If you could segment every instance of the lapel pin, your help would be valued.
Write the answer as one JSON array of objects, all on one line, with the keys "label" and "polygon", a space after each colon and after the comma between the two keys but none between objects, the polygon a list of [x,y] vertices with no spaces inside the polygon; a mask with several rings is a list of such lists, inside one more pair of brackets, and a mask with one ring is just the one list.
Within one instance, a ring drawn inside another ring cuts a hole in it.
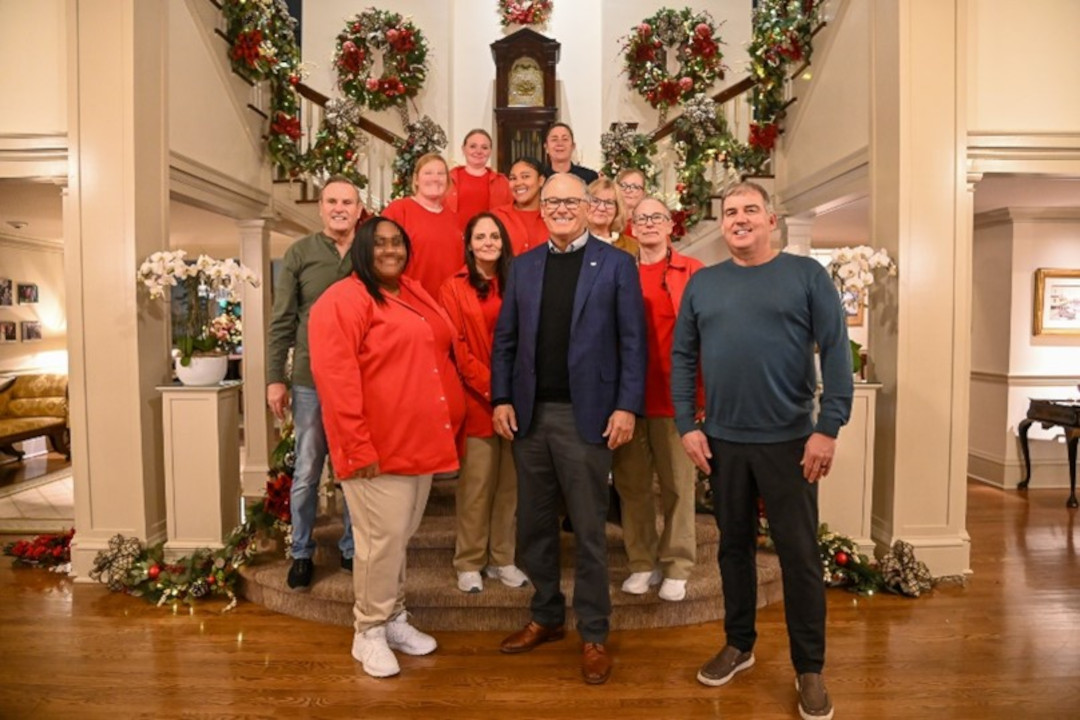
[{"label": "lapel pin", "polygon": [[591,266],[595,267],[597,264],[597,262],[595,261],[591,261],[590,264]]}]

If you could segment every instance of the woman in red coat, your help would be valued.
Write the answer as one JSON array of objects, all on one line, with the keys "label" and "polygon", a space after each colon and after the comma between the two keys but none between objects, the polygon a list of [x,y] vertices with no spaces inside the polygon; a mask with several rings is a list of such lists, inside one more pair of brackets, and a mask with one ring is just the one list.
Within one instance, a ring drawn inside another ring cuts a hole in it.
[{"label": "woman in red coat", "polygon": [[494,329],[502,302],[501,296],[513,256],[504,225],[492,213],[481,213],[470,220],[465,232],[465,267],[442,285],[440,299],[458,333],[464,349],[457,356],[458,368],[466,385],[466,451],[458,481],[456,501],[457,512],[456,549],[453,563],[458,576],[458,589],[473,594],[483,589],[481,572],[513,588],[528,585],[527,577],[514,565],[517,492],[516,475],[510,442],[496,435],[493,428],[490,386],[490,362]]},{"label": "woman in red coat", "polygon": [[311,309],[309,324],[311,366],[319,395],[332,464],[350,507],[353,533],[363,550],[354,557],[355,631],[352,653],[370,676],[387,677],[400,672],[394,649],[409,655],[425,655],[436,650],[436,640],[409,624],[405,609],[406,545],[420,524],[434,474],[458,469],[456,433],[465,416],[465,397],[452,356],[457,334],[441,306],[415,281],[403,276],[412,254],[408,234],[395,222],[376,216],[360,226],[350,250],[355,273],[329,287]]},{"label": "woman in red coat", "polygon": [[512,199],[509,183],[506,176],[488,167],[493,140],[486,130],[478,128],[470,131],[465,137],[462,148],[466,164],[454,167],[450,172],[451,184],[446,196],[445,205],[456,213],[462,230],[475,215],[509,203]]},{"label": "woman in red coat", "polygon": [[419,281],[431,297],[436,296],[442,283],[460,267],[463,250],[461,232],[456,214],[445,203],[449,180],[449,172],[446,160],[436,153],[428,153],[418,159],[413,171],[411,196],[393,201],[383,211],[382,216],[395,222],[406,231],[412,241],[412,254],[406,276]]},{"label": "woman in red coat", "polygon": [[523,157],[516,160],[511,166],[509,180],[513,203],[494,209],[493,214],[499,218],[507,230],[514,254],[519,255],[546,242],[549,232],[540,214],[540,192],[545,180],[539,161],[533,158]]}]

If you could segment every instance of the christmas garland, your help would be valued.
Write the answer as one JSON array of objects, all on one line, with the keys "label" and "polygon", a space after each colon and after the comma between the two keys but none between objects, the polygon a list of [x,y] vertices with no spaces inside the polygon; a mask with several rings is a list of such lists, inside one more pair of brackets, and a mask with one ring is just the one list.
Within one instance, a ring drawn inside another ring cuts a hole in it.
[{"label": "christmas garland", "polygon": [[406,125],[406,137],[394,144],[397,153],[392,166],[394,177],[392,187],[392,198],[406,197],[412,193],[411,183],[412,175],[417,159],[428,153],[440,153],[447,147],[447,137],[444,130],[428,116],[424,116],[418,120]]},{"label": "christmas garland", "polygon": [[367,186],[369,179],[358,170],[356,157],[368,140],[366,136],[359,133],[360,110],[353,102],[336,98],[329,101],[326,106],[321,127],[304,158],[303,166],[308,175],[319,185],[332,175],[343,175],[361,190]]},{"label": "christmas garland", "polygon": [[549,18],[552,10],[552,0],[499,0],[498,5],[501,26],[505,28],[513,24],[528,26],[535,25],[540,26],[545,24]]},{"label": "christmas garland", "polygon": [[44,567],[65,572],[70,568],[70,545],[75,532],[74,528],[61,533],[39,535],[30,541],[21,540],[6,544],[3,548],[3,554],[14,558],[16,564]]},{"label": "christmas garland", "polygon": [[610,131],[601,135],[601,146],[604,162],[601,172],[605,177],[614,178],[623,169],[633,169],[641,172],[646,181],[646,185],[654,185],[658,172],[651,158],[657,153],[657,145],[649,135],[635,131],[628,123],[614,123]]},{"label": "christmas garland", "polygon": [[672,236],[680,237],[708,214],[714,187],[708,175],[708,169],[715,162],[722,159],[731,137],[719,106],[702,92],[684,104],[684,113],[676,119],[673,135],[673,148],[676,154],[676,192],[678,196],[678,212],[672,214],[677,223]]},{"label": "christmas garland", "polygon": [[[370,8],[350,19],[337,37],[334,63],[338,73],[338,86],[346,96],[361,106],[376,111],[395,106],[402,106],[407,98],[415,97],[423,86],[427,72],[427,42],[421,31],[411,22],[395,12]],[[383,73],[377,77],[371,74],[374,66],[375,53],[383,52]]]},{"label": "christmas garland", "polygon": [[[629,86],[640,94],[652,107],[661,110],[661,124],[667,108],[708,90],[715,82],[723,77],[722,55],[719,48],[721,42],[716,24],[708,12],[696,12],[688,7],[678,11],[668,8],[664,8],[641,23],[622,39],[624,58],[624,69],[628,77]],[[674,52],[679,62],[679,70],[674,76],[666,70],[666,60],[668,51]]]}]

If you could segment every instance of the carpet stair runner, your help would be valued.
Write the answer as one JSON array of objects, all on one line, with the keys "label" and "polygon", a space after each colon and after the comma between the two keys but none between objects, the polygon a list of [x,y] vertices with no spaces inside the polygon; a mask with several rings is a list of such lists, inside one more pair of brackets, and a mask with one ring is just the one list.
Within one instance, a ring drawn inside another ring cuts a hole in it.
[{"label": "carpet stair runner", "polygon": [[[483,592],[470,594],[458,591],[452,561],[454,550],[454,480],[437,480],[434,484],[425,516],[408,549],[406,594],[408,608],[417,626],[430,631],[511,631],[522,627],[529,619],[528,604],[533,588],[508,588],[495,579],[485,578]],[[673,603],[659,599],[656,586],[640,597],[623,593],[620,588],[629,571],[620,526],[606,524],[613,610],[611,624],[613,630],[651,628],[695,624],[715,620],[723,616],[721,584],[717,564],[718,532],[711,515],[697,515],[697,560],[683,601]],[[317,543],[314,580],[307,593],[288,590],[286,578],[291,562],[280,556],[265,557],[242,570],[241,595],[274,611],[317,622],[349,626],[353,621],[353,577],[341,569],[337,543],[342,527],[340,518],[320,517],[314,532]],[[779,564],[774,552],[758,552],[758,606],[779,602],[782,596]],[[573,626],[572,600],[574,544],[572,534],[562,533],[562,592],[567,596],[567,625]]]}]

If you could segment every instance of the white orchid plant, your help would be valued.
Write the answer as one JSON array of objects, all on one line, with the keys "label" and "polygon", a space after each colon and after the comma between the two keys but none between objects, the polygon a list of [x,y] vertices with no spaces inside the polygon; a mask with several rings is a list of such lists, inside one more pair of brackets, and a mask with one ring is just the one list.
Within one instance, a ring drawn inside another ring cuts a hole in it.
[{"label": "white orchid plant", "polygon": [[187,261],[185,250],[155,252],[143,261],[136,277],[148,290],[151,299],[168,299],[172,287],[182,283],[187,288],[188,300],[183,319],[183,333],[176,339],[182,365],[189,365],[193,354],[222,351],[235,342],[239,333],[239,323],[230,341],[223,341],[221,332],[216,332],[209,311],[210,302],[222,300],[239,303],[241,289],[245,283],[257,288],[261,282],[252,270],[232,259],[220,260],[202,254],[193,262]]},{"label": "white orchid plant", "polygon": [[845,247],[834,249],[827,269],[840,295],[846,312],[850,314],[856,314],[861,306],[866,306],[869,287],[876,281],[876,273],[884,272],[887,276],[896,276],[897,266],[885,249],[875,249],[865,245],[854,247]]}]

